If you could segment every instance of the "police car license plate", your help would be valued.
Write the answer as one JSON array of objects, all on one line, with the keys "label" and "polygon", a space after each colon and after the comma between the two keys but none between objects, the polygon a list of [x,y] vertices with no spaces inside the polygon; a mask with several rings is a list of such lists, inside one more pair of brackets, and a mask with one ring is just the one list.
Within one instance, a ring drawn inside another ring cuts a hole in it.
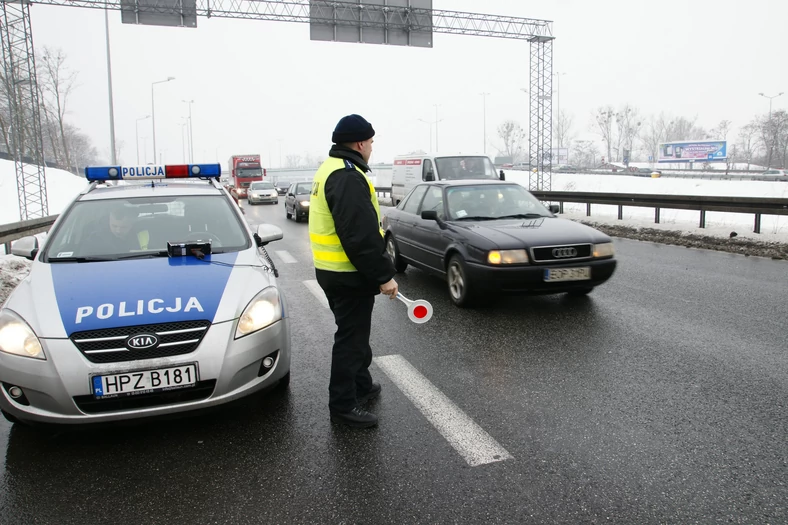
[{"label": "police car license plate", "polygon": [[577,268],[560,268],[544,269],[544,282],[570,281],[591,280],[591,271],[590,267],[579,267]]},{"label": "police car license plate", "polygon": [[182,366],[154,369],[132,371],[117,374],[92,376],[91,383],[94,397],[98,399],[102,398],[130,396],[161,391],[172,390],[194,386],[198,380],[198,376],[196,364],[187,364]]}]

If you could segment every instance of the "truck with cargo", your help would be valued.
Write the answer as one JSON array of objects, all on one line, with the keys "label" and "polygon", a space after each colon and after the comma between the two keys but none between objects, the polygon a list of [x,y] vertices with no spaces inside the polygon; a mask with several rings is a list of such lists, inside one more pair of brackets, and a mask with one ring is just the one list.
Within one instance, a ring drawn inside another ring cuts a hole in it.
[{"label": "truck with cargo", "polygon": [[231,156],[228,163],[228,167],[231,190],[237,198],[242,199],[247,197],[248,188],[252,182],[264,180],[266,173],[261,164],[261,159],[260,155],[253,155],[235,155]]}]

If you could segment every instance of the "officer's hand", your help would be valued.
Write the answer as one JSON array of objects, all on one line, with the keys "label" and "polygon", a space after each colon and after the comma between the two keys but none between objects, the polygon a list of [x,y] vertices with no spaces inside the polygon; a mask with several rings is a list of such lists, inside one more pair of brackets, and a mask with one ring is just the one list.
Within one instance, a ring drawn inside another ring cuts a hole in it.
[{"label": "officer's hand", "polygon": [[398,285],[394,279],[389,280],[386,284],[380,285],[380,290],[382,294],[390,296],[390,299],[395,299],[398,292]]}]

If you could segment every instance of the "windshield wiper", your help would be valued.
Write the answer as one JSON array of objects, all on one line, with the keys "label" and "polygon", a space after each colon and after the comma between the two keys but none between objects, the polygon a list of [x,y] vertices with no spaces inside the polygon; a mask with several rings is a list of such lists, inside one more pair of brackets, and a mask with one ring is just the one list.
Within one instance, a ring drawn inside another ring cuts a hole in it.
[{"label": "windshield wiper", "polygon": [[466,216],[458,218],[455,220],[474,220],[478,221],[489,220],[493,220],[497,219],[496,217],[484,216]]},{"label": "windshield wiper", "polygon": [[141,258],[146,258],[167,257],[168,255],[167,251],[158,251],[154,252],[137,253],[128,255],[108,257],[98,256],[72,257],[59,257],[49,258],[48,262],[54,263],[59,262],[75,262],[79,263],[88,262],[102,262]]},{"label": "windshield wiper", "polygon": [[548,217],[538,213],[527,213],[525,214],[517,214],[509,215],[498,217],[498,219],[526,219],[537,218]]}]

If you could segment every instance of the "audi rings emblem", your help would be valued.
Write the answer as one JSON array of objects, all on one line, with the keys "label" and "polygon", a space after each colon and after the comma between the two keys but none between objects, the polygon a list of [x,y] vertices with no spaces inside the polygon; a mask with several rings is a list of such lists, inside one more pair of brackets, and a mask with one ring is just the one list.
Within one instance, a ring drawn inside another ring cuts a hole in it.
[{"label": "audi rings emblem", "polygon": [[577,256],[577,249],[572,247],[563,247],[561,248],[554,248],[552,251],[552,255],[556,258],[569,258]]}]

